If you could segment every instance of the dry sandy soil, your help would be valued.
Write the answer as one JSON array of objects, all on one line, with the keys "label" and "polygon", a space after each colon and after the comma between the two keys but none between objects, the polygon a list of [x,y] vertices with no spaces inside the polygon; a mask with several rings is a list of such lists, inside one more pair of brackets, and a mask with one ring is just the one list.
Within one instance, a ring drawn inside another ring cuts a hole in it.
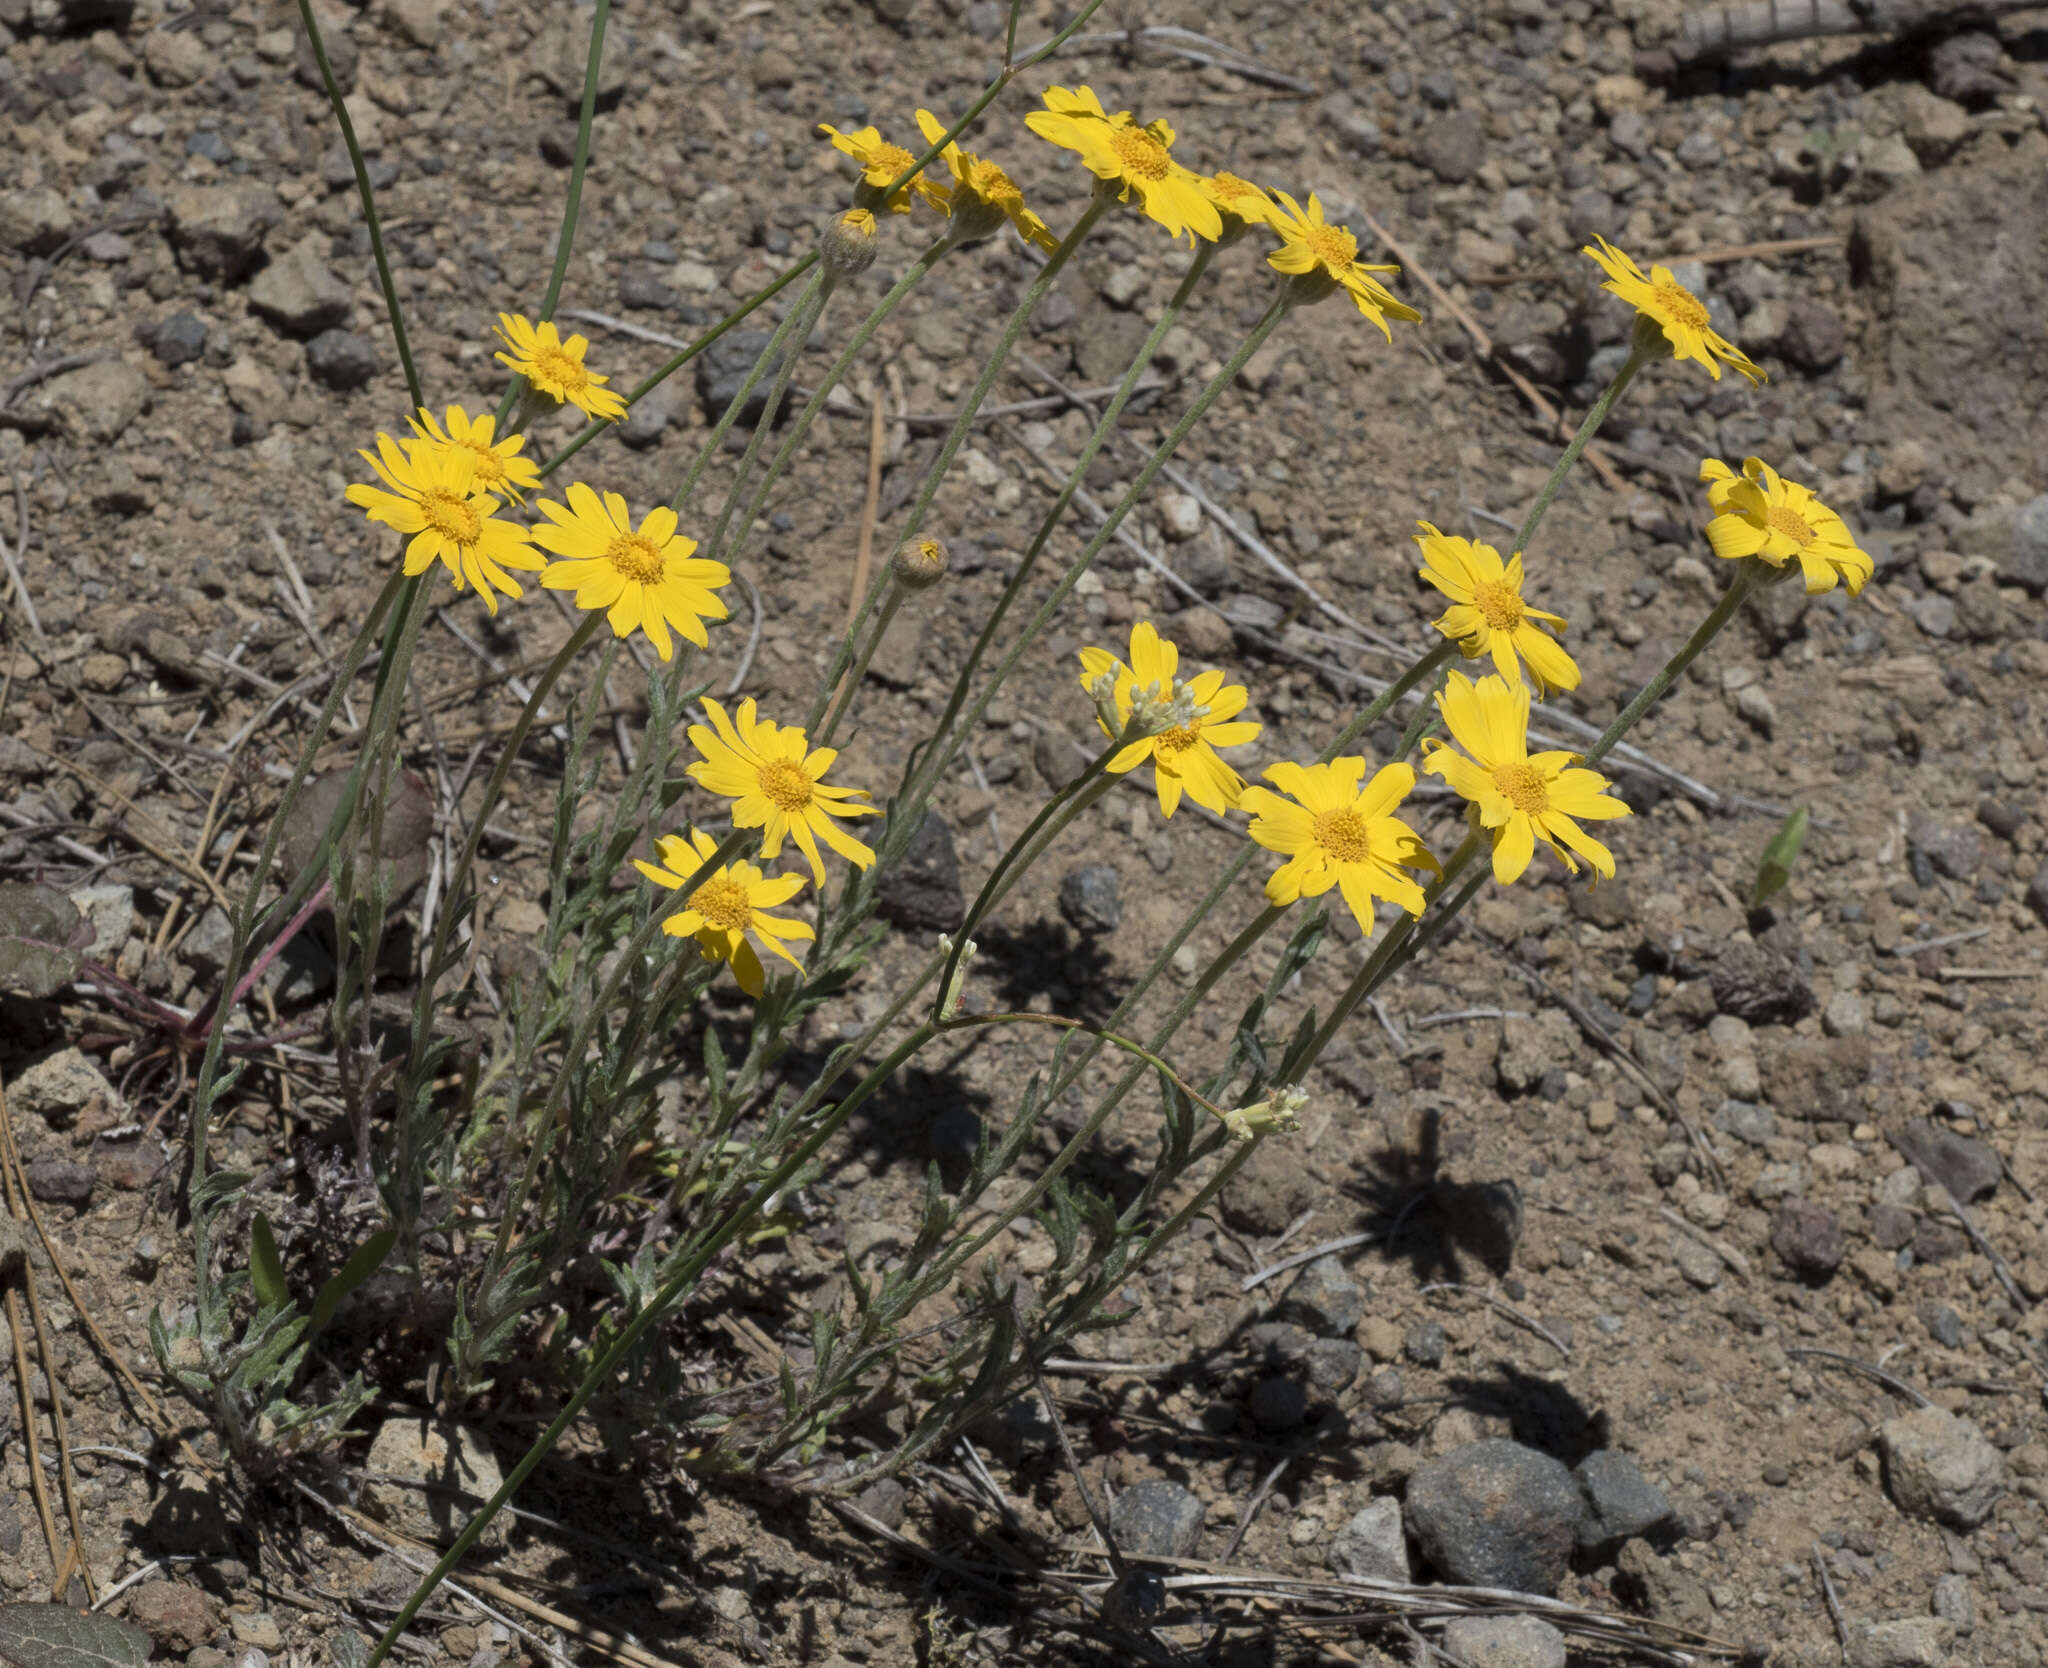
[{"label": "dry sandy soil", "polygon": [[[1697,664],[1623,771],[1617,883],[1592,892],[1542,864],[1402,977],[1310,1082],[1304,1129],[1265,1148],[1219,1212],[1128,1293],[1134,1313],[1096,1355],[1163,1370],[1055,1383],[1091,1481],[1107,1483],[1133,1549],[1326,1579],[1347,1567],[1457,1573],[1427,1501],[1449,1466],[1624,1456],[1595,1488],[1627,1532],[1529,1552],[1563,1521],[1533,1471],[1534,1515],[1509,1535],[1578,1606],[1693,1628],[1784,1662],[1882,1665],[2048,1661],[2048,13],[1908,42],[1821,40],[1674,73],[1664,0],[1110,7],[1103,27],[1200,29],[1262,75],[1180,57],[1170,36],[1073,46],[996,107],[981,141],[1059,226],[1080,212],[1087,182],[1023,130],[1042,87],[1085,80],[1110,106],[1169,116],[1195,166],[1229,169],[1372,216],[1437,286],[1397,278],[1426,320],[1392,343],[1334,302],[1287,327],[1182,451],[1213,511],[1162,500],[1132,523],[1137,536],[1202,601],[1114,545],[940,794],[961,881],[971,889],[1089,738],[1072,652],[1153,617],[1194,659],[1227,665],[1253,690],[1256,765],[1308,754],[1428,633],[1415,520],[1505,541],[1559,439],[1502,374],[1511,367],[1575,420],[1627,328],[1576,249],[1596,231],[1682,274],[1771,380],[1650,371],[1612,424],[1606,478],[1582,468],[1531,552],[1532,590],[1569,619],[1586,683],[1561,705],[1602,723],[1710,607],[1723,579],[1700,534],[1699,459],[1760,454],[1849,514],[1878,563],[1861,600],[1773,592]],[[164,859],[193,849],[221,770],[222,748],[351,632],[394,552],[341,498],[405,393],[330,115],[276,3],[0,0],[0,522],[40,625],[11,587],[0,610],[0,871],[81,891],[100,935],[96,953],[144,991],[195,1005],[224,946]],[[1002,8],[953,0],[622,0],[566,305],[624,386],[801,252],[848,189],[815,123],[909,133],[917,105],[962,108],[998,56]],[[504,1589],[573,1619],[585,1636],[492,1602],[579,1661],[601,1660],[590,1628],[673,1663],[955,1663],[1129,1658],[1056,1586],[959,1573],[773,1491],[700,1490],[581,1445],[541,1471],[508,1547],[478,1566]],[[560,202],[587,11],[529,0],[376,0],[329,16],[371,158],[429,398],[494,399],[493,315],[536,303]],[[410,1579],[360,1530],[285,1481],[230,1495],[158,1441],[37,1252],[56,1389],[80,1453],[84,1559],[99,1590],[170,1559],[116,1602],[195,1668],[328,1661],[344,1631],[374,1632]],[[17,1140],[57,1249],[112,1346],[154,1384],[147,1315],[191,1300],[174,1179],[182,1113],[140,1070],[150,1054],[102,1003],[0,1006],[0,1048]],[[1012,241],[946,264],[883,338],[743,562],[763,615],[742,685],[774,711],[806,700],[846,606],[873,399],[889,416],[880,548],[1029,267]],[[881,1266],[928,1159],[1003,1118],[1038,1037],[981,1040],[899,1094],[835,1151],[799,1234],[749,1263],[676,1336],[709,1379],[742,1379],[806,1336],[846,1245]],[[1114,794],[1004,909],[985,961],[986,999],[1105,1013],[1240,837]],[[847,780],[891,781],[1086,421],[1055,408],[982,429],[937,508],[960,571],[883,649],[843,768]],[[1052,1566],[1101,1570],[1041,1411],[1022,1405],[976,1448],[1015,1516],[928,1477],[863,1502],[908,1540],[999,1569],[998,1542]],[[1000,403],[1113,380],[1186,263],[1155,227],[1115,218],[1079,257],[1028,336]],[[461,759],[509,716],[502,681],[569,628],[537,594],[493,619],[458,597],[426,634],[418,675],[439,734],[408,732],[422,770]],[[1249,247],[1226,252],[1161,360],[1165,383],[1129,427],[1147,445],[1264,306],[1269,278]],[[531,929],[556,759],[537,747],[500,814],[488,956]],[[678,378],[588,473],[640,505],[667,496],[708,426],[703,397]],[[317,1070],[250,1099],[226,1132],[228,1157],[312,1167],[339,1139]],[[49,1597],[53,1567],[31,1495],[19,1397],[0,1405],[0,1597]],[[1212,1660],[1425,1661],[1422,1645],[1377,1623],[1237,1625]],[[541,1648],[448,1595],[414,1633],[411,1661],[547,1661]],[[226,829],[260,828],[300,710],[276,706],[223,800]],[[1759,854],[1784,813],[1810,809],[1810,837],[1788,892],[1746,909]],[[545,1410],[513,1395],[472,1413],[480,1447],[509,1462]],[[894,224],[865,289],[827,316],[811,372],[918,243]],[[1091,1179],[1113,1190],[1148,1160],[1148,1107],[1108,1131]],[[932,927],[903,924],[852,994],[877,1013]],[[1560,1662],[1555,1639],[1467,1630],[1449,1659]],[[1221,1601],[1170,1613],[1142,1650],[1197,1661]],[[1351,923],[1305,977],[1298,1001],[1328,1001],[1358,955]],[[367,1444],[298,1480],[325,1500],[358,1500]],[[365,1429],[431,1410],[416,1371],[393,1371]],[[1229,1039],[1236,1005],[1206,1010],[1183,1041],[1197,1069]],[[1106,863],[1095,912],[1061,908],[1071,870]],[[1348,1240],[1333,1261],[1245,1288],[1282,1256]],[[742,661],[747,605],[708,656],[721,688]],[[1257,906],[1248,888],[1197,936],[1206,956]],[[1219,520],[1253,534],[1343,616],[1275,573]],[[943,883],[902,887],[901,920],[950,905]],[[1111,500],[1138,455],[1120,448],[1090,474]],[[33,1368],[34,1442],[48,1452],[51,1385]],[[1455,812],[1424,795],[1417,815],[1440,850]],[[1046,1244],[1019,1234],[1003,1255],[1028,1276]]]}]

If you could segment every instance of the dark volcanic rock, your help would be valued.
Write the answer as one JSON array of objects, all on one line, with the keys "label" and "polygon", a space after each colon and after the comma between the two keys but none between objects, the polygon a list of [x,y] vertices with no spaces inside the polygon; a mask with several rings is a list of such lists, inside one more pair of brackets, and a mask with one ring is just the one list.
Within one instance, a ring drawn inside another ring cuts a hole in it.
[{"label": "dark volcanic rock", "polygon": [[1582,1494],[1575,1476],[1555,1458],[1509,1440],[1492,1440],[1466,1445],[1418,1469],[1410,1480],[1405,1507],[1407,1525],[1431,1563],[1450,1581],[1553,1595],[1567,1570],[1585,1512]]},{"label": "dark volcanic rock", "polygon": [[898,927],[943,931],[958,927],[965,913],[956,853],[948,826],[937,813],[928,813],[909,843],[901,859],[881,875],[877,885],[877,912]]},{"label": "dark volcanic rock", "polygon": [[1793,1197],[1782,1202],[1773,1217],[1770,1245],[1787,1267],[1803,1278],[1819,1280],[1832,1275],[1843,1259],[1845,1248],[1842,1234],[1833,1214],[1821,1205]]}]

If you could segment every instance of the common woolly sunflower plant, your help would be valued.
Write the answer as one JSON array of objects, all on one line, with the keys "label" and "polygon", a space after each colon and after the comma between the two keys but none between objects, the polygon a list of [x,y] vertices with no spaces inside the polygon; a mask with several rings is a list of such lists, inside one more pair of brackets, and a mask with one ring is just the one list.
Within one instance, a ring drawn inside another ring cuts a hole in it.
[{"label": "common woolly sunflower plant", "polygon": [[[237,908],[223,993],[323,906],[333,914],[339,975],[327,1022],[370,1228],[346,1264],[357,1283],[383,1268],[451,1299],[434,1382],[451,1405],[489,1402],[506,1359],[525,1354],[520,1409],[546,1404],[545,1428],[390,1623],[364,1668],[380,1664],[432,1592],[579,1418],[707,1476],[741,1473],[811,1490],[852,1492],[940,1452],[1091,1327],[1269,1142],[1298,1123],[1315,1059],[1377,989],[1442,934],[1483,884],[1519,885],[1539,848],[1605,878],[1627,867],[1627,808],[1599,763],[1760,585],[1797,568],[1809,588],[1860,590],[1871,568],[1842,518],[1760,460],[1702,465],[1728,592],[1582,757],[1536,743],[1537,700],[1583,687],[1558,615],[1535,606],[1561,572],[1536,535],[1561,482],[1638,371],[1660,357],[1756,373],[1661,266],[1645,273],[1603,239],[1593,253],[1646,324],[1529,510],[1507,554],[1422,522],[1423,578],[1446,599],[1437,641],[1300,758],[1274,757],[1272,680],[1255,662],[1189,668],[1150,618],[1028,698],[1060,721],[1096,719],[1100,749],[995,855],[950,931],[913,942],[879,1003],[848,999],[881,934],[876,903],[976,733],[1094,565],[1260,348],[1306,307],[1342,293],[1396,352],[1419,312],[1325,210],[1317,182],[1199,173],[1205,136],[1107,107],[1091,86],[1052,86],[1020,125],[1095,177],[1087,206],[1059,233],[1029,208],[988,116],[1019,74],[1054,54],[1098,9],[1091,0],[1032,56],[1006,63],[962,113],[886,112],[928,144],[914,155],[870,127],[820,130],[858,169],[809,252],[635,386],[553,322],[572,260],[610,7],[597,0],[575,156],[551,278],[533,313],[496,313],[506,383],[493,408],[428,399],[387,266],[380,267],[409,397],[345,498],[364,513],[359,560],[388,568],[285,787]],[[832,394],[876,357],[876,332],[943,262],[1019,260],[1006,225],[1029,247],[978,370],[918,473],[852,618],[769,704],[709,690],[703,665],[744,589],[774,589],[753,543]],[[905,610],[960,609],[942,489],[1038,308],[1122,205],[1190,246],[1179,276],[950,674],[891,780],[853,737],[877,645]],[[683,1314],[717,1306],[734,1250],[800,1226],[803,1190],[834,1163],[850,1120],[965,1031],[993,1026],[1049,1045],[958,1175],[934,1174],[900,1259],[816,1301],[808,1343],[772,1393],[727,1399],[673,1365]],[[1066,851],[1119,780],[1147,768],[1159,814],[1220,820],[1237,848],[1215,876],[1185,888],[1183,916],[1111,1015],[1001,1011],[975,963],[976,937],[1033,868]],[[347,1413],[312,1401],[301,1340],[325,1322],[324,1296],[267,1248],[226,1234],[244,1177],[217,1164],[208,1136],[238,1091],[216,1025],[196,1080],[188,1201],[200,1287],[190,1320],[153,1329],[164,1359],[240,1460],[276,1459],[280,1428],[332,1442]],[[568,598],[575,623],[452,788],[431,883],[413,903],[396,895],[382,852],[394,802],[427,741],[407,728],[436,566],[490,609],[534,606],[520,575]],[[739,319],[760,310],[775,328],[663,503],[637,512],[605,478],[613,425]],[[1161,345],[1199,295],[1253,321],[1162,424],[1162,436],[1084,535],[1068,519]],[[518,766],[557,771],[544,924],[484,973],[479,855]],[[315,854],[290,873],[275,860],[354,677],[375,649],[377,680]],[[1155,1141],[1126,1196],[1099,1198],[1071,1178],[1112,1117]],[[1162,1018],[1146,995],[1240,888],[1255,912]],[[1197,1082],[1181,1062],[1187,1021],[1217,1003],[1241,1013],[1223,1067]],[[1029,1293],[995,1270],[990,1248],[1025,1217],[1043,1224],[1054,1253]],[[1336,1001],[1301,1013],[1298,978],[1333,937],[1358,951]],[[884,1447],[850,1443],[843,1421],[892,1383],[912,1401]],[[1435,850],[1416,765],[1464,809],[1464,839]],[[899,1376],[906,1331],[942,1300],[950,1321],[933,1357]],[[592,422],[550,458],[531,424],[565,405]],[[338,117],[346,113],[309,7],[301,14]],[[380,207],[362,168],[362,213],[382,262]],[[261,1312],[238,1310],[244,1264],[261,1273]],[[1387,485],[1412,504],[1442,500],[1434,483]],[[387,928],[411,911],[403,956],[386,956]],[[1120,1064],[1091,1104],[1079,1092],[1111,1057]],[[1413,583],[1391,557],[1360,582]],[[1447,667],[1456,655],[1492,665],[1476,682]],[[1407,724],[1397,749],[1380,744],[1381,719]],[[657,1131],[656,1092],[681,1092]],[[603,717],[620,763],[594,743]]]}]

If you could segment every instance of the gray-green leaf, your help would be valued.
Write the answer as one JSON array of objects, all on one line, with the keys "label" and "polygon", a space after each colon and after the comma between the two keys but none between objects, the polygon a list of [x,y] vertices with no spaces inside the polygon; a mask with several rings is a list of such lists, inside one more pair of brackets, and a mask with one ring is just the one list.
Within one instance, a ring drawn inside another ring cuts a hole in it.
[{"label": "gray-green leaf", "polygon": [[1802,850],[1808,824],[1808,810],[1804,806],[1793,809],[1766,846],[1758,870],[1751,897],[1751,908],[1758,908],[1787,885]]},{"label": "gray-green leaf", "polygon": [[18,1668],[142,1668],[152,1652],[150,1635],[131,1624],[102,1614],[80,1613],[60,1604],[17,1603],[0,1606],[0,1661]]},{"label": "gray-green leaf", "polygon": [[44,999],[77,975],[80,952],[93,942],[93,930],[66,895],[39,883],[0,883],[0,991]]}]

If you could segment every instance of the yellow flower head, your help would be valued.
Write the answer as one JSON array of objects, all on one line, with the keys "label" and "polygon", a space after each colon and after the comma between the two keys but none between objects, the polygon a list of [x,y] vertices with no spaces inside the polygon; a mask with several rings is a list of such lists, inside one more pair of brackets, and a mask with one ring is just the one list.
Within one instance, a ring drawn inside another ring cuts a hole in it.
[{"label": "yellow flower head", "polygon": [[728,962],[744,992],[758,1000],[765,987],[765,970],[750,935],[795,968],[802,965],[781,941],[810,941],[816,936],[812,927],[803,921],[769,915],[766,911],[791,899],[805,883],[801,874],[766,878],[754,863],[738,862],[702,874],[707,859],[717,850],[717,842],[700,830],[691,830],[688,839],[672,835],[656,840],[659,866],[635,858],[635,865],[645,877],[668,889],[684,891],[684,909],[663,919],[663,931],[670,936],[695,938],[705,960]]},{"label": "yellow flower head", "polygon": [[1529,607],[1522,597],[1523,565],[1519,551],[1504,565],[1495,547],[1444,534],[1427,521],[1417,523],[1424,531],[1417,539],[1426,560],[1418,575],[1443,593],[1454,604],[1434,623],[1441,634],[1457,642],[1467,660],[1490,654],[1502,677],[1511,683],[1521,681],[1523,660],[1543,695],[1578,687],[1581,671],[1560,645],[1532,621],[1547,621],[1563,629],[1562,617]]},{"label": "yellow flower head", "polygon": [[696,542],[678,534],[676,514],[665,506],[656,508],[635,528],[625,498],[614,492],[600,495],[579,481],[566,489],[567,506],[543,498],[537,508],[550,524],[534,529],[535,542],[561,559],[549,564],[541,582],[546,589],[574,591],[574,605],[583,610],[607,609],[614,634],[622,639],[636,628],[643,630],[664,662],[673,657],[669,627],[700,648],[709,643],[703,621],[726,619],[728,608],[713,592],[729,582],[731,572],[723,563],[693,558]]},{"label": "yellow flower head", "polygon": [[826,783],[823,779],[838,755],[834,748],[809,749],[805,730],[758,719],[752,698],[739,704],[736,724],[715,699],[703,701],[716,729],[692,724],[687,736],[705,757],[685,772],[703,788],[733,800],[731,814],[736,827],[764,829],[763,857],[775,859],[786,836],[792,836],[808,860],[814,883],[823,888],[824,872],[817,839],[863,870],[875,862],[875,852],[831,819],[880,814],[873,806],[849,802],[869,798],[867,792]]},{"label": "yellow flower head", "polygon": [[[876,198],[872,203],[862,202],[865,207],[885,207],[891,213],[909,213],[913,193],[942,214],[950,211],[946,190],[921,172],[883,202],[879,196],[905,174],[917,161],[912,153],[883,139],[873,124],[847,135],[829,124],[820,123],[819,130],[828,136],[836,149],[858,161],[862,167],[861,184]],[[857,192],[857,202],[867,193]]]},{"label": "yellow flower head", "polygon": [[1436,774],[1471,804],[1479,825],[1491,833],[1494,875],[1501,884],[1510,884],[1528,869],[1537,839],[1549,846],[1574,875],[1579,871],[1566,847],[1584,857],[1601,876],[1612,878],[1615,868],[1610,850],[1578,827],[1578,820],[1605,820],[1631,815],[1628,805],[1603,791],[1611,784],[1597,771],[1576,767],[1580,755],[1559,750],[1530,755],[1526,749],[1530,696],[1528,685],[1488,675],[1476,684],[1454,670],[1436,700],[1445,723],[1463,755],[1441,741],[1425,742],[1425,771]]},{"label": "yellow flower head", "polygon": [[591,417],[615,422],[624,416],[627,406],[622,396],[604,386],[610,379],[587,369],[584,361],[589,342],[579,333],[563,339],[552,322],[533,323],[521,315],[500,313],[497,333],[511,351],[495,353],[495,357],[555,401],[574,405]]},{"label": "yellow flower head", "polygon": [[496,420],[490,413],[472,419],[461,405],[449,405],[445,413],[445,429],[425,407],[408,420],[419,444],[461,449],[474,454],[474,478],[477,488],[498,494],[513,503],[523,503],[522,488],[538,488],[539,474],[533,461],[520,456],[526,437],[517,433],[494,443]]},{"label": "yellow flower head", "polygon": [[1177,135],[1164,119],[1140,126],[1128,111],[1107,114],[1090,87],[1071,89],[1054,86],[1044,93],[1045,108],[1027,115],[1027,126],[1044,140],[1079,153],[1086,167],[1101,180],[1120,187],[1120,200],[1128,202],[1135,191],[1143,211],[1177,238],[1186,233],[1191,248],[1197,236],[1214,241],[1222,235],[1222,219],[1200,176],[1173,160],[1169,152]]},{"label": "yellow flower head", "polygon": [[1739,478],[1720,459],[1704,459],[1700,471],[1715,513],[1706,530],[1716,555],[1730,560],[1754,556],[1778,568],[1796,556],[1809,594],[1819,594],[1845,582],[1852,597],[1858,594],[1875,569],[1872,558],[1858,547],[1844,520],[1804,486],[1784,479],[1757,457],[1746,458]]},{"label": "yellow flower head", "polygon": [[[1219,758],[1216,748],[1244,745],[1262,732],[1260,723],[1236,720],[1249,700],[1245,688],[1226,684],[1224,672],[1210,669],[1181,686],[1195,706],[1207,709],[1187,722],[1132,742],[1116,754],[1107,767],[1111,774],[1123,774],[1149,760],[1155,767],[1155,786],[1162,815],[1172,817],[1184,791],[1194,802],[1219,815],[1237,805],[1246,788],[1240,776]],[[1160,637],[1150,623],[1140,621],[1131,630],[1128,665],[1102,648],[1086,647],[1079,652],[1081,685],[1092,694],[1106,674],[1112,681],[1111,696],[1119,728],[1111,729],[1106,715],[1098,710],[1098,724],[1113,740],[1130,718],[1136,699],[1149,690],[1164,698],[1174,692],[1178,657],[1177,645]]]},{"label": "yellow flower head", "polygon": [[1244,791],[1241,808],[1252,814],[1251,839],[1289,859],[1267,879],[1265,891],[1270,903],[1279,907],[1338,888],[1363,933],[1372,933],[1376,898],[1386,898],[1417,917],[1424,911],[1424,892],[1405,870],[1441,873],[1441,867],[1416,832],[1392,813],[1415,785],[1415,771],[1406,763],[1387,764],[1360,789],[1368,761],[1355,755],[1317,764],[1279,763],[1263,773],[1279,792],[1253,785]]},{"label": "yellow flower head", "polygon": [[359,452],[390,491],[363,484],[349,485],[346,500],[364,509],[369,518],[410,536],[403,567],[407,576],[421,574],[437,559],[447,567],[458,591],[473,584],[490,612],[496,614],[498,593],[518,598],[524,590],[505,570],[539,571],[545,560],[530,548],[527,528],[494,518],[500,503],[476,482],[476,460],[468,448],[415,443],[403,450],[390,435],[378,433],[378,454]]},{"label": "yellow flower head", "polygon": [[1280,212],[1267,192],[1257,185],[1231,173],[1220,171],[1202,181],[1204,192],[1224,217],[1234,217],[1242,224],[1273,225]]},{"label": "yellow flower head", "polygon": [[1379,327],[1390,342],[1389,317],[1406,322],[1420,321],[1421,313],[1399,300],[1373,277],[1372,273],[1400,271],[1399,266],[1360,264],[1356,239],[1345,227],[1329,225],[1317,195],[1312,193],[1306,210],[1285,191],[1275,193],[1283,207],[1267,222],[1283,239],[1282,247],[1268,256],[1269,266],[1289,275],[1315,275],[1348,291],[1362,315]]},{"label": "yellow flower head", "polygon": [[[965,225],[974,220],[986,221],[991,231],[999,228],[1000,220],[1007,219],[1023,240],[1049,253],[1058,248],[1058,241],[1044,221],[1027,208],[1021,190],[1001,166],[962,150],[958,143],[948,142],[940,154],[955,183],[950,194],[950,213],[956,222]],[[929,110],[920,108],[915,116],[927,143],[937,143],[947,129]]]},{"label": "yellow flower head", "polygon": [[1766,381],[1765,373],[1735,346],[1710,328],[1708,308],[1675,279],[1667,266],[1655,265],[1647,276],[1630,256],[1609,244],[1604,238],[1596,238],[1598,248],[1587,246],[1580,251],[1596,261],[1609,275],[1603,287],[1636,309],[1640,318],[1661,328],[1676,360],[1698,360],[1718,382],[1724,362],[1754,383]]}]

